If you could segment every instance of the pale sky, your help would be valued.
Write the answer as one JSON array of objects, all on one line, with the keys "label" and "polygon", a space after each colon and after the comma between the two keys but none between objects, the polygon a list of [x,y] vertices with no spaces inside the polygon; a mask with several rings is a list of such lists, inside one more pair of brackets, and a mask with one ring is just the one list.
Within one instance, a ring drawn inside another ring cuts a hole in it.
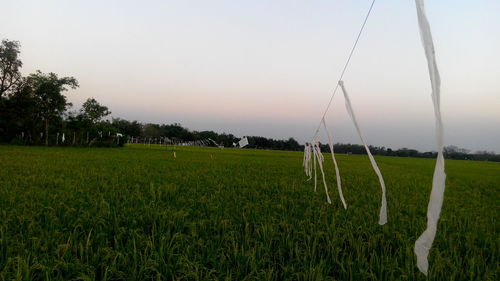
[{"label": "pale sky", "polygon": [[[112,116],[144,122],[167,123],[178,122],[193,130],[213,130],[238,135],[258,135],[280,139],[294,137],[301,143],[310,139],[319,122],[371,0],[348,0],[300,1],[286,0],[166,1],[31,0],[1,0],[0,39],[20,40],[24,75],[39,70],[77,78],[81,87],[66,94],[77,110],[85,99],[92,96],[112,110]],[[433,109],[427,67],[418,31],[414,0],[378,0],[359,43],[344,80],[360,124],[369,144],[394,148],[409,147],[424,151],[435,150]],[[482,149],[500,152],[500,0],[427,0],[426,7],[433,34],[442,82],[442,108],[446,143],[474,150]],[[335,142],[360,143],[345,109],[343,97],[338,92],[327,118]]]}]

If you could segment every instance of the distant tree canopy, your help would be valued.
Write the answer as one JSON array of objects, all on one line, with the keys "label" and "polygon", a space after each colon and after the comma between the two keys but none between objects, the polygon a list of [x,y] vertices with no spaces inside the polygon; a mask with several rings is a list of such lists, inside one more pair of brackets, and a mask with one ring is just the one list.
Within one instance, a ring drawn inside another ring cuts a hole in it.
[{"label": "distant tree canopy", "polygon": [[111,111],[108,110],[108,107],[102,105],[93,98],[89,98],[84,102],[80,111],[83,118],[88,120],[93,124],[94,124],[100,121],[105,117],[111,114]]},{"label": "distant tree canopy", "polygon": [[67,102],[67,98],[61,92],[67,91],[67,87],[74,89],[78,87],[78,83],[76,79],[72,77],[66,77],[60,78],[54,73],[45,74],[39,71],[30,75],[26,80],[26,82],[23,87],[26,92],[31,93],[31,97],[34,99],[34,103],[36,106],[36,110],[40,121],[44,123],[44,127],[45,145],[48,145],[49,123],[52,121],[60,120],[67,109],[71,104]]},{"label": "distant tree canopy", "polygon": [[[77,80],[73,77],[60,77],[54,73],[44,73],[37,71],[24,78],[19,71],[23,64],[19,58],[20,50],[19,42],[4,39],[0,46],[0,141],[29,144],[59,144],[58,134],[72,136],[71,144],[78,144],[77,135],[80,141],[83,137],[84,132],[91,133],[107,131],[109,137],[115,128],[100,120],[111,113],[106,107],[101,105],[94,99],[88,99],[83,106],[79,115],[67,110],[72,106],[63,93],[71,89],[76,89],[79,85]],[[60,144],[68,144],[63,136]]]},{"label": "distant tree canopy", "polygon": [[287,140],[276,140],[263,137],[255,136],[248,137],[249,143],[248,148],[274,149],[277,150],[302,150],[303,148],[294,138],[290,138]]},{"label": "distant tree canopy", "polygon": [[[45,74],[37,70],[37,72],[21,79],[22,82],[14,88],[9,88],[9,93],[5,97],[1,96],[0,131],[3,135],[3,138],[11,138],[18,134],[28,134],[31,140],[44,138],[45,145],[49,145],[49,131],[52,126],[56,126],[63,121],[63,116],[70,104],[62,93],[70,88],[74,89],[79,86],[75,78],[71,77],[67,77],[59,78],[56,74],[52,73]],[[36,134],[37,130],[42,133]]]},{"label": "distant tree canopy", "polygon": [[[143,142],[152,139],[167,138],[184,142],[210,139],[210,144],[219,146],[232,147],[241,139],[231,134],[219,133],[212,131],[191,131],[180,124],[156,124],[152,123],[142,124],[137,121],[130,121],[118,118],[106,119],[111,113],[108,107],[101,104],[94,98],[88,98],[83,104],[79,111],[69,111],[72,105],[68,102],[64,92],[79,87],[78,81],[72,77],[60,77],[54,73],[43,73],[39,71],[24,77],[19,73],[23,63],[19,60],[20,44],[16,41],[2,40],[0,47],[0,142],[35,145],[37,144],[54,145],[122,146],[127,138],[118,137],[122,134]],[[300,151],[305,148],[293,138],[279,140],[258,136],[248,136],[248,148]],[[482,150],[471,154],[469,150],[447,145],[444,150],[445,157],[451,159],[500,161],[500,155]],[[393,150],[389,148],[370,146],[371,154],[390,156],[436,158],[436,152],[420,152],[414,149],[404,148]],[[354,154],[366,154],[364,146],[355,144],[334,144],[335,153]],[[321,151],[328,153],[330,148],[325,144],[320,144]],[[59,142],[58,135],[65,135],[67,140]]]},{"label": "distant tree canopy", "polygon": [[117,118],[113,118],[111,124],[114,127],[121,133],[128,136],[141,136],[142,130],[142,124],[136,121],[128,121],[123,119]]},{"label": "distant tree canopy", "polygon": [[17,90],[16,88],[22,83],[22,76],[20,72],[20,68],[22,67],[22,63],[19,58],[20,50],[20,46],[19,42],[3,39],[0,45],[0,99],[5,95],[7,95],[11,92]]}]

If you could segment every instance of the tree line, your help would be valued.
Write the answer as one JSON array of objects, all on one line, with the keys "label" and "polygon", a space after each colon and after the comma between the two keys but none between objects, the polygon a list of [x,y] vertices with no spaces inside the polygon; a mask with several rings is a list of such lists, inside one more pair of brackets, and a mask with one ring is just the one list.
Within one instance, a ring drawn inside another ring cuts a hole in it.
[{"label": "tree line", "polygon": [[[78,81],[73,77],[60,77],[54,73],[45,73],[38,71],[25,77],[21,75],[20,45],[18,41],[2,40],[0,47],[0,142],[7,143],[35,145],[53,145],[122,146],[126,141],[127,136],[142,140],[163,138],[167,138],[181,142],[188,142],[211,139],[213,145],[232,147],[241,139],[231,134],[208,131],[192,131],[177,123],[167,124],[142,123],[119,118],[108,118],[111,112],[107,106],[102,105],[93,98],[86,99],[79,111],[72,110],[72,104],[67,101],[66,92],[79,86]],[[299,151],[304,150],[304,145],[299,144],[294,138],[279,140],[258,136],[248,136],[249,143],[248,148]],[[450,159],[500,161],[500,155],[491,152],[483,151],[472,153],[468,150],[459,148],[455,146],[447,146],[444,151],[446,157]],[[404,148],[394,150],[390,148],[370,146],[371,154],[387,156],[436,158],[436,152],[420,152],[414,149]],[[364,146],[355,144],[334,144],[335,153],[352,154],[366,154]],[[328,144],[320,144],[322,152],[329,152]]]},{"label": "tree line", "polygon": [[54,73],[45,73],[38,71],[25,77],[21,75],[22,62],[19,57],[20,53],[20,42],[3,39],[0,45],[0,141],[6,143],[54,145],[79,145],[84,144],[94,146],[111,146],[120,145],[120,139],[117,139],[117,130],[102,119],[111,113],[107,107],[100,105],[93,97],[87,100],[79,111],[70,111],[72,105],[64,94],[67,90],[79,88],[78,81],[73,77],[60,77]]},{"label": "tree line", "polygon": [[[78,81],[73,77],[61,77],[54,73],[45,73],[37,71],[24,77],[20,71],[23,64],[20,58],[20,42],[3,39],[0,45],[0,142],[5,143],[37,145],[47,145],[122,146],[126,141],[126,136],[142,139],[165,137],[183,142],[211,139],[213,145],[231,147],[241,139],[233,135],[224,133],[220,134],[212,131],[191,131],[178,124],[145,124],[118,118],[106,119],[112,112],[93,98],[86,99],[79,111],[72,110],[72,105],[67,99],[65,92],[79,87]],[[262,148],[298,150],[300,145],[292,138],[286,141],[268,139],[260,137],[255,137],[251,147]]]},{"label": "tree line", "polygon": [[[467,149],[460,148],[451,144],[450,146],[445,146],[443,152],[446,159],[465,160],[490,161],[500,162],[500,155],[493,152],[486,151],[484,150],[472,152]],[[374,155],[386,156],[403,157],[432,158],[436,158],[437,154],[435,151],[421,152],[415,149],[405,148],[394,150],[390,148],[373,146],[369,145],[370,152]],[[346,144],[338,143],[333,145],[335,153],[348,154],[366,154],[366,151],[363,145],[353,144]],[[328,154],[330,151],[328,144],[320,144],[321,151]]]}]

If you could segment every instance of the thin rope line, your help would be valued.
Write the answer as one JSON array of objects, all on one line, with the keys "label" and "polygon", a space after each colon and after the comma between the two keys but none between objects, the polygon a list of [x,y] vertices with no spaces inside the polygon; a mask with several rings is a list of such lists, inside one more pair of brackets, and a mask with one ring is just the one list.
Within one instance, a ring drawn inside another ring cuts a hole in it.
[{"label": "thin rope line", "polygon": [[338,81],[342,80],[343,77],[346,71],[351,59],[359,41],[360,37],[362,33],[376,1],[377,0],[373,0],[367,13],[364,20],[359,32],[346,62],[339,78],[326,108],[324,112],[313,137],[313,140],[318,133],[321,127],[321,123],[323,119],[326,115],[330,107],[334,97],[337,91],[339,86]]}]

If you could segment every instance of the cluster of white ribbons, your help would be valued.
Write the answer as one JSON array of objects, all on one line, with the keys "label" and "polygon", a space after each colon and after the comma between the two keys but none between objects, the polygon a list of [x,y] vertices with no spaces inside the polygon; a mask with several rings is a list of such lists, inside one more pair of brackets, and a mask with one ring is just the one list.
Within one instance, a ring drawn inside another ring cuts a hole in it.
[{"label": "cluster of white ribbons", "polygon": [[313,168],[312,163],[312,148],[311,144],[307,143],[306,143],[304,147],[304,154],[303,163],[304,171],[309,181],[312,177],[312,172]]},{"label": "cluster of white ribbons", "polygon": [[[339,85],[344,95],[346,108],[359,136],[364,146],[372,166],[378,177],[381,187],[382,194],[381,199],[381,206],[379,216],[379,224],[383,225],[387,223],[387,212],[386,189],[384,180],[379,168],[368,146],[362,133],[354,112],[348,93],[345,88],[343,81],[339,81]],[[335,171],[337,187],[340,199],[345,209],[347,209],[347,204],[343,194],[341,182],[340,174],[334,151],[333,138],[326,123],[325,117],[323,117],[321,122],[324,128],[328,138],[328,142]],[[319,130],[318,130],[312,142],[314,158],[314,168],[317,161],[321,171],[328,203],[331,203],[329,195],[323,167],[323,158],[318,140]],[[306,144],[305,148],[304,165],[307,177],[311,175],[309,171],[310,163],[310,144]],[[315,181],[315,191],[316,189],[316,179]]]},{"label": "cluster of white ribbons", "polygon": [[[415,243],[415,253],[417,257],[417,265],[420,271],[426,275],[428,272],[428,255],[433,243],[437,230],[437,226],[444,198],[445,184],[446,178],[443,151],[444,142],[443,139],[443,127],[440,108],[440,78],[436,62],[434,46],[429,23],[426,16],[424,6],[424,0],[415,0],[419,27],[422,42],[425,52],[432,89],[432,97],[434,108],[437,149],[437,159],[433,176],[432,187],[427,214],[427,228],[417,240]],[[379,180],[382,192],[381,205],[379,217],[379,224],[383,225],[387,223],[387,213],[386,190],[384,180],[376,162],[368,146],[362,133],[357,120],[347,91],[344,84],[341,80],[351,56],[357,43],[356,40],[339,82],[333,93],[329,103],[311,143],[306,143],[304,150],[304,168],[309,180],[312,176],[312,171],[314,168],[315,186],[315,192],[317,183],[316,176],[316,162],[318,163],[322,176],[328,203],[331,203],[325,178],[323,166],[324,159],[319,145],[318,134],[322,124],[328,137],[328,142],[336,175],[336,179],[339,195],[344,207],[348,208],[343,195],[339,171],[334,152],[333,140],[325,120],[325,116],[328,110],[333,97],[338,87],[340,87],[344,95],[346,108],[360,138],[365,148],[371,164]],[[373,1],[367,16],[365,24],[367,19],[375,1]]]}]

